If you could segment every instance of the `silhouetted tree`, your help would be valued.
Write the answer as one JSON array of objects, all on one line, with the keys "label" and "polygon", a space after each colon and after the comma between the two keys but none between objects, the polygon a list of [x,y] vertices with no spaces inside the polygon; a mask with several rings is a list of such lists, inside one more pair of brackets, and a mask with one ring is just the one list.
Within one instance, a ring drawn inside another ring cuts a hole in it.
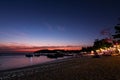
[{"label": "silhouetted tree", "polygon": [[116,43],[120,44],[120,18],[118,18],[119,24],[118,24],[114,27],[115,31],[115,33],[116,34],[112,35],[115,40],[114,43],[115,45]]},{"label": "silhouetted tree", "polygon": [[96,50],[98,49],[107,47],[108,48],[112,46],[112,43],[108,42],[107,39],[100,39],[102,40],[96,39],[93,46],[93,49]]},{"label": "silhouetted tree", "polygon": [[94,42],[93,48],[95,49],[93,50],[99,49],[101,46],[102,42],[98,39],[97,38]]},{"label": "silhouetted tree", "polygon": [[93,49],[93,47],[89,46],[91,47],[82,47],[81,53],[82,52],[91,52]]},{"label": "silhouetted tree", "polygon": [[115,35],[114,33],[113,38],[117,40],[118,43],[120,43],[120,24],[118,24],[114,27],[115,31]]}]

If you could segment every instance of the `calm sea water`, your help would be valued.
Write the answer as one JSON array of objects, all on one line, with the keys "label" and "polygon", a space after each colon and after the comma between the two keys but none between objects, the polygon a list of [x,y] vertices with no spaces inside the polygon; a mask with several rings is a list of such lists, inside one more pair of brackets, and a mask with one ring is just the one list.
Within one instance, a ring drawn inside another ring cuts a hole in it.
[{"label": "calm sea water", "polygon": [[33,65],[47,62],[56,60],[63,59],[63,58],[56,59],[52,59],[45,57],[47,56],[33,57],[29,58],[24,56],[25,55],[19,55],[17,56],[0,56],[0,70],[5,70],[10,69],[23,67]]}]

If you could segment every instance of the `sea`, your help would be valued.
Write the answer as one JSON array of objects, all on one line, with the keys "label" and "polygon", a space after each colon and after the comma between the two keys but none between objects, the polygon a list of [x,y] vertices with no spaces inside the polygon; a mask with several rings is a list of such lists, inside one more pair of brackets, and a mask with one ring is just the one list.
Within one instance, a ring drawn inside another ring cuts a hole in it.
[{"label": "sea", "polygon": [[0,71],[5,70],[14,69],[15,68],[19,68],[23,67],[30,66],[38,64],[40,64],[48,62],[62,59],[66,58],[68,57],[56,58],[58,59],[54,58],[47,58],[47,56],[43,56],[35,57],[36,56],[32,57],[27,57],[23,54],[24,55],[13,55],[9,54],[11,55],[1,55],[0,58]]}]

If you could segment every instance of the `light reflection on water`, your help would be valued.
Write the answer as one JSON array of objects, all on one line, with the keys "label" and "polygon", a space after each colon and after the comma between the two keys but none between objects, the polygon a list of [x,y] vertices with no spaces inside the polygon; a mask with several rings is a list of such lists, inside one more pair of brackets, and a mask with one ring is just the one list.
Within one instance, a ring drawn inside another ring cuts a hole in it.
[{"label": "light reflection on water", "polygon": [[24,56],[0,56],[0,70],[4,70],[8,69],[17,68],[21,67],[28,66],[32,65],[46,62],[55,60],[57,59],[52,59],[45,57],[47,56],[34,57],[28,58]]}]

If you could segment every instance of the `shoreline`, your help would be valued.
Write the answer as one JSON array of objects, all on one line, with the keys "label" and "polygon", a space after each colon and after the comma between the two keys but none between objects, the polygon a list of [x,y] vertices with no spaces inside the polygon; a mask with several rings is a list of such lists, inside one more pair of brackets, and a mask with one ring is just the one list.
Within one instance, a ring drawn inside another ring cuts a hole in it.
[{"label": "shoreline", "polygon": [[[24,75],[26,72],[28,73],[32,71],[34,73],[34,72],[37,72],[37,70],[39,70],[42,71],[43,69],[46,69],[46,68],[51,67],[57,64],[62,63],[74,59],[75,57],[68,57],[68,58],[58,59],[59,60],[49,61],[49,62],[44,62],[39,64],[31,65],[30,66],[21,67],[21,68],[13,68],[14,69],[0,70],[0,80],[2,79],[8,79],[19,75],[19,77]],[[41,69],[41,70],[40,70]]]},{"label": "shoreline", "polygon": [[[0,73],[2,71],[13,70],[14,69],[26,67],[36,65],[42,64],[53,61],[54,61],[62,59],[70,57],[68,56],[69,57],[64,56],[66,57],[52,58],[47,58],[46,56],[34,57],[28,58],[30,57],[25,57],[24,55],[22,56],[3,56],[1,61],[0,64]],[[4,62],[5,60],[5,64]],[[19,62],[20,60],[20,64]]]},{"label": "shoreline", "polygon": [[58,59],[51,61],[44,62],[31,65],[20,67],[16,68],[12,68],[8,69],[0,70],[0,73],[3,72],[16,70],[22,69],[31,68],[39,66],[48,65],[52,63],[54,63],[61,62],[65,60],[75,58],[73,57],[67,57],[69,58]]}]

